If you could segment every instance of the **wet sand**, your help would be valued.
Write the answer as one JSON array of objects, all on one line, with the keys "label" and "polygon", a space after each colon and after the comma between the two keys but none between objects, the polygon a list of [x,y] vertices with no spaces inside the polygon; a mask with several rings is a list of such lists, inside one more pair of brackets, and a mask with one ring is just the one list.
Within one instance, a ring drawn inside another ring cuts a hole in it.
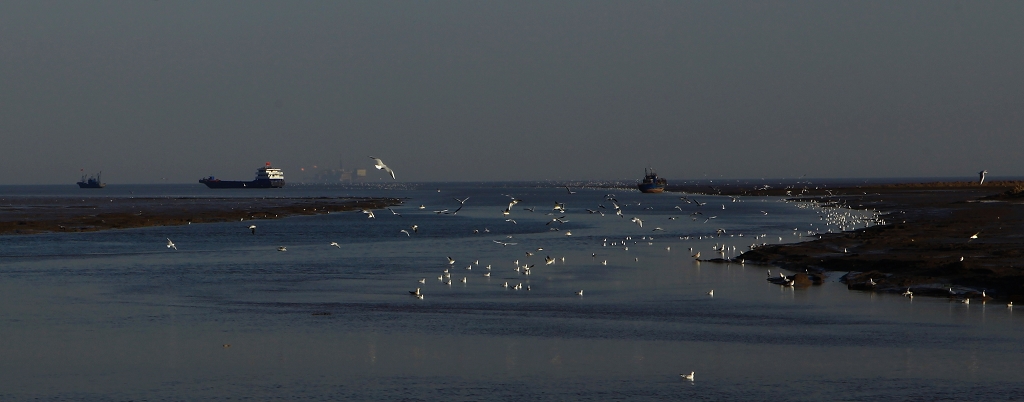
[{"label": "wet sand", "polygon": [[709,194],[748,195],[792,195],[794,200],[810,200],[848,206],[852,208],[879,211],[886,224],[844,233],[821,235],[819,239],[796,244],[763,246],[736,257],[748,263],[768,264],[799,272],[825,272],[832,271],[855,272],[844,279],[851,289],[887,292],[902,292],[909,288],[917,295],[950,297],[949,288],[953,288],[954,298],[981,299],[981,291],[1000,300],[1024,301],[1024,182],[994,182],[983,185],[967,182],[942,182],[938,183],[915,183],[822,189],[800,188],[759,190],[740,186],[712,189],[706,187],[676,187],[671,190]]},{"label": "wet sand", "polygon": [[6,197],[0,200],[0,234],[29,234],[47,232],[79,232],[157,226],[183,225],[201,223],[269,219],[298,215],[309,215],[363,209],[378,209],[402,203],[401,199],[387,198],[332,197],[264,198],[209,198],[201,197],[105,198],[93,197],[85,198],[63,197]]}]

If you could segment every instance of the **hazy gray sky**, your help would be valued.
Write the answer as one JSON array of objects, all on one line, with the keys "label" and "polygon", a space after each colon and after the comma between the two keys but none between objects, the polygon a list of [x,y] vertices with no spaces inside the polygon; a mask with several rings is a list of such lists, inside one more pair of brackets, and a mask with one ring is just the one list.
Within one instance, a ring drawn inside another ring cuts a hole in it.
[{"label": "hazy gray sky", "polygon": [[286,170],[286,179],[299,180],[301,167],[322,166],[371,167],[370,155],[381,157],[403,181],[638,178],[649,165],[670,179],[721,178],[971,176],[981,168],[998,175],[1024,175],[1024,1],[569,1],[261,2],[233,1],[0,2],[0,184],[72,183],[81,170],[102,172],[109,183],[193,182],[206,175],[247,180],[267,160]]}]

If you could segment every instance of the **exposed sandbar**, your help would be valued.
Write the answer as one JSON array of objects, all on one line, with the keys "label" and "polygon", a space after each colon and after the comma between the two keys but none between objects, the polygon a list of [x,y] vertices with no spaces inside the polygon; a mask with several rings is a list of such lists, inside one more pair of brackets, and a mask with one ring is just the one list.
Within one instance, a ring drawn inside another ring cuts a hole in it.
[{"label": "exposed sandbar", "polygon": [[15,197],[0,198],[0,234],[28,234],[46,232],[77,232],[157,226],[162,226],[277,218],[299,215],[309,215],[363,209],[377,209],[399,204],[403,200],[392,198],[334,197],[262,198],[151,197],[113,198],[89,197],[85,198],[65,197]]},{"label": "exposed sandbar", "polygon": [[[1016,301],[1024,298],[1024,182],[993,182],[982,185],[968,182],[873,185],[830,189],[798,188],[760,190],[736,186],[728,189],[721,194],[764,195],[789,195],[793,198],[835,203],[853,208],[881,211],[887,224],[843,233],[822,235],[820,239],[794,244],[759,247],[738,257],[746,261],[773,265],[797,271],[852,271],[866,273],[849,279],[848,284],[853,289],[900,292],[910,287],[917,294],[947,295],[947,287],[953,286],[959,297],[974,295],[971,290],[986,290],[989,296]],[[713,193],[708,187],[691,188],[689,192]],[[869,286],[864,284],[870,279],[878,284]]]}]

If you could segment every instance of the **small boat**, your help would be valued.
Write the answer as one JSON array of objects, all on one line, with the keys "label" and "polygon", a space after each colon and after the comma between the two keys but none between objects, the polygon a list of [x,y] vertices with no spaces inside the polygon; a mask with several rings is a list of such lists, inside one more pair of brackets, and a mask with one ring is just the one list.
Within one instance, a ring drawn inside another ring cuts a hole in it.
[{"label": "small boat", "polygon": [[94,175],[96,176],[87,177],[87,175],[83,175],[80,181],[77,183],[80,188],[104,188],[106,184],[101,182],[101,172]]},{"label": "small boat", "polygon": [[235,188],[279,188],[285,186],[285,181],[282,169],[272,168],[270,162],[267,162],[264,167],[257,169],[255,180],[251,181],[229,181],[217,179],[212,176],[206,177],[198,181],[210,188],[216,189]]},{"label": "small boat", "polygon": [[638,184],[639,190],[643,193],[659,193],[663,192],[667,184],[667,180],[658,176],[653,169],[645,169],[645,176],[642,182]]}]

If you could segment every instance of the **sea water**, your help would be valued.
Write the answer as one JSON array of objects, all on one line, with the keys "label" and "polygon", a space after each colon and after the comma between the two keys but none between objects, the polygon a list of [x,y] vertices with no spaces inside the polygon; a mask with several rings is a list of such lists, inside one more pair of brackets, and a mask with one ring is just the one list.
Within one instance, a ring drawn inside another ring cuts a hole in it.
[{"label": "sea water", "polygon": [[[848,291],[834,273],[825,285],[794,289],[771,284],[764,277],[786,271],[771,267],[695,260],[736,256],[755,245],[804,241],[840,228],[826,219],[841,213],[863,226],[876,221],[874,211],[838,211],[776,197],[683,196],[675,193],[641,194],[630,188],[567,188],[548,183],[430,183],[383,186],[293,186],[280,190],[208,190],[199,186],[141,186],[75,191],[34,186],[1,189],[4,196],[133,197],[377,196],[403,198],[405,203],[369,216],[359,211],[269,220],[73,233],[0,236],[0,400],[668,400],[996,400],[1024,396],[1024,318],[999,303],[965,305],[941,299]],[[694,382],[679,376],[694,371]],[[564,203],[565,213],[553,209],[556,203]],[[419,287],[423,299],[409,295]]]}]

